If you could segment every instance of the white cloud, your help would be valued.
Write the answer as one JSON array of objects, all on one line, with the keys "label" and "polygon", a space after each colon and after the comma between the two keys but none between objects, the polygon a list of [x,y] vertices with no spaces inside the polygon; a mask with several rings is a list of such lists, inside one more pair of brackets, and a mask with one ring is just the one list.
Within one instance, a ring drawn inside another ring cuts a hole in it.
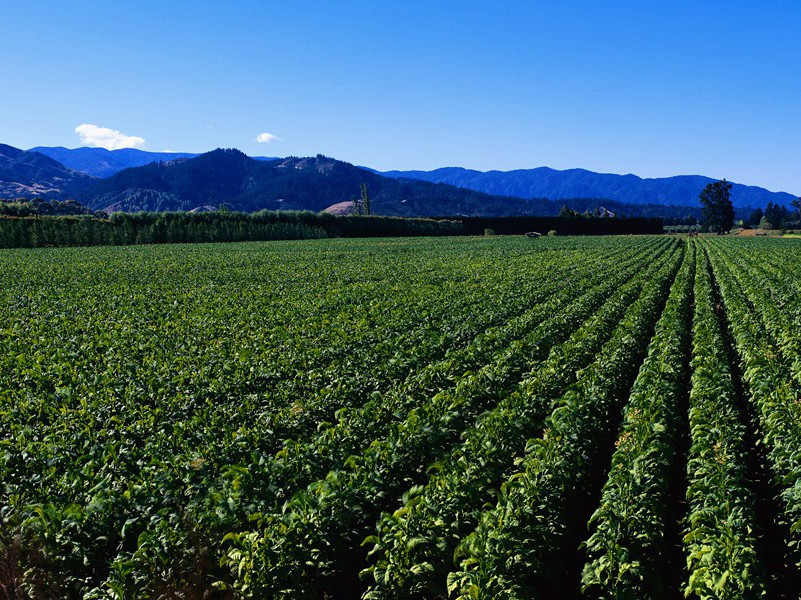
[{"label": "white cloud", "polygon": [[105,148],[111,150],[126,148],[142,148],[145,143],[145,139],[137,136],[128,136],[117,130],[90,124],[81,124],[75,128],[75,132],[79,134],[82,143],[86,145]]},{"label": "white cloud", "polygon": [[271,133],[263,132],[256,137],[256,141],[260,143],[270,143],[276,141],[281,141],[281,138]]}]

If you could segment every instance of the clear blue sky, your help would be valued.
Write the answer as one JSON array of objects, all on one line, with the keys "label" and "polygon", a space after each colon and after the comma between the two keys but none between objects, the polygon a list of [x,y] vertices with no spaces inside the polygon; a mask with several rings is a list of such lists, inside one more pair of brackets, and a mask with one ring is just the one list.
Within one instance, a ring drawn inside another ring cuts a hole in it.
[{"label": "clear blue sky", "polygon": [[[432,168],[455,165],[486,170],[546,166],[654,176],[701,174],[801,194],[801,3],[794,1],[558,1],[404,1],[208,2],[39,0],[1,3],[0,142],[26,148],[37,145],[81,146],[75,127],[87,123],[143,138],[145,150],[207,151],[216,147],[236,147],[250,154],[273,156],[322,154],[381,169]],[[257,144],[256,136],[267,131],[281,139]]]}]

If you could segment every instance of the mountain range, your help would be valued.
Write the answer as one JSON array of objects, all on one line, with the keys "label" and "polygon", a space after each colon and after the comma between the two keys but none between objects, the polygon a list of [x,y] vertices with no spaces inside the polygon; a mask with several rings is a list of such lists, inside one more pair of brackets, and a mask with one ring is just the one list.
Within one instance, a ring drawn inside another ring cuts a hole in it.
[{"label": "mountain range", "polygon": [[[111,176],[126,168],[143,166],[153,162],[162,161],[166,162],[178,159],[198,157],[198,153],[160,152],[152,152],[135,149],[125,149],[109,150],[104,148],[86,147],[71,149],[63,147],[49,147],[40,146],[29,149],[31,151],[41,153],[61,163],[68,168],[96,177],[103,178]],[[275,160],[268,157],[253,157],[258,160]]]},{"label": "mountain range", "polygon": [[0,143],[0,198],[14,198],[26,196],[53,197],[53,196],[68,197],[77,193],[85,185],[94,180],[91,176],[68,168],[56,160],[37,152],[28,152]]},{"label": "mountain range", "polygon": [[104,179],[95,179],[83,189],[77,199],[94,210],[131,212],[141,210],[191,210],[201,207],[215,207],[224,204],[230,209],[249,212],[263,209],[278,210],[309,210],[317,212],[353,200],[364,182],[368,187],[375,214],[414,216],[442,216],[484,213],[490,215],[508,214],[512,211],[522,214],[554,210],[550,203],[494,196],[452,186],[409,179],[391,178],[324,156],[278,159],[267,161],[252,159],[236,149],[219,149],[193,158],[151,163],[141,167],[126,169]]},{"label": "mountain range", "polygon": [[[688,206],[697,205],[700,192],[707,184],[717,180],[708,177],[691,175],[646,179],[631,174],[625,175],[598,173],[582,169],[557,170],[546,167],[522,170],[484,172],[455,167],[425,171],[390,171],[381,173],[389,177],[417,179],[437,183],[443,183],[495,195],[510,196],[524,198],[548,198],[554,200],[577,198],[594,198],[613,199],[626,204],[653,204],[673,206]],[[770,202],[787,205],[797,197],[783,192],[772,192],[760,187],[734,183],[731,191],[732,203],[737,208],[749,208],[764,207]]]},{"label": "mountain range", "polygon": [[[560,171],[544,167],[528,170],[483,172],[449,167],[432,171],[374,171],[320,155],[315,157],[274,159],[265,157],[249,157],[235,149],[220,149],[200,155],[185,153],[154,153],[132,149],[110,151],[100,148],[39,147],[26,151],[0,144],[0,198],[36,197],[59,199],[73,198],[94,210],[114,211],[163,210],[191,210],[225,205],[234,210],[286,209],[321,210],[349,205],[363,183],[368,185],[375,214],[412,216],[503,215],[555,215],[564,203],[579,211],[603,207],[616,213],[640,216],[684,216],[698,213],[698,193],[712,179],[700,176],[683,176],[645,180],[634,175],[601,174],[579,169]],[[787,205],[794,199],[792,195],[734,183],[731,199],[740,212],[772,202]]]}]

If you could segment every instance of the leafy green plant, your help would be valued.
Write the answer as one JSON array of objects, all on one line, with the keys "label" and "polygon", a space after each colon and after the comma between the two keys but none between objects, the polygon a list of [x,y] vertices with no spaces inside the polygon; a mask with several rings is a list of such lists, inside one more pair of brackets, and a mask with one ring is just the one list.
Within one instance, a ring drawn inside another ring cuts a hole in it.
[{"label": "leafy green plant", "polygon": [[513,465],[513,459],[528,438],[541,432],[545,417],[551,412],[553,400],[575,380],[576,374],[592,360],[604,342],[614,335],[614,328],[640,292],[645,281],[659,272],[671,256],[666,255],[641,274],[627,283],[563,344],[553,348],[547,359],[519,384],[517,390],[479,420],[475,427],[465,432],[463,444],[451,454],[431,467],[428,481],[424,487],[412,489],[404,495],[403,506],[392,514],[385,513],[379,521],[377,534],[367,539],[376,545],[371,553],[376,564],[368,570],[374,581],[365,598],[412,598],[439,597],[445,594],[445,577],[451,567],[450,558],[459,540],[475,526],[484,504],[492,499],[504,475]]},{"label": "leafy green plant", "polygon": [[[588,481],[597,465],[600,449],[616,428],[615,412],[621,410],[640,361],[644,358],[652,332],[679,265],[677,261],[662,277],[653,279],[645,301],[625,317],[620,337],[606,347],[596,361],[581,373],[547,421],[542,437],[529,442],[517,473],[510,476],[502,486],[497,505],[484,513],[475,531],[464,539],[457,551],[460,568],[448,576],[448,592],[459,598],[527,598],[541,590],[547,579],[557,580],[561,574],[560,555],[575,524],[571,522],[571,509],[586,504],[591,491]],[[680,282],[672,286],[671,297],[686,294],[685,287]],[[651,347],[660,348],[657,340]]]},{"label": "leafy green plant", "polygon": [[585,545],[589,560],[583,569],[582,582],[584,590],[603,598],[655,598],[668,582],[663,579],[666,528],[671,515],[668,500],[670,477],[676,458],[677,435],[683,415],[680,411],[689,369],[689,341],[693,274],[695,269],[693,246],[674,284],[674,291],[666,305],[649,348],[649,354],[641,368],[625,409],[624,421],[617,439],[609,473],[597,508],[590,521],[592,533]]}]

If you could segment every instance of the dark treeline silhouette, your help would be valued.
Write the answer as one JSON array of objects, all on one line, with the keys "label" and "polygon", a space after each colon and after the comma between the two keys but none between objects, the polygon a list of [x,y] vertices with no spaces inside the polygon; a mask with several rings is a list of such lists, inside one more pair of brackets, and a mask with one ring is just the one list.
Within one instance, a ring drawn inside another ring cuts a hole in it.
[{"label": "dark treeline silhouette", "polygon": [[634,234],[661,234],[663,230],[663,220],[658,218],[589,218],[578,215],[567,217],[465,217],[460,219],[464,235],[479,235],[488,228],[500,235],[519,234],[530,232],[546,233],[553,230],[559,235],[611,235]]},{"label": "dark treeline silhouette", "polygon": [[324,238],[329,237],[385,237],[481,235],[486,228],[501,234],[519,234],[534,230],[545,232],[553,230],[562,235],[578,235],[662,233],[661,219],[645,219],[530,217],[517,217],[442,219],[371,216],[345,216],[299,211],[261,211],[253,213],[215,211],[202,213],[114,213],[107,220],[88,215],[60,217],[41,216],[0,218],[0,248],[58,246],[124,245],[145,244],[253,241]]},{"label": "dark treeline silhouette", "polygon": [[0,247],[8,248],[19,247],[118,245],[281,240],[338,237],[435,236],[462,234],[462,227],[459,221],[369,216],[338,216],[308,212],[261,211],[254,213],[217,211],[202,213],[114,213],[107,220],[89,216],[0,218]]},{"label": "dark treeline silhouette", "polygon": [[747,220],[745,224],[753,228],[770,229],[797,229],[801,228],[801,197],[791,203],[792,210],[785,206],[769,202],[764,210],[761,208],[756,209]]},{"label": "dark treeline silhouette", "polygon": [[26,217],[31,216],[56,216],[79,215],[89,215],[93,214],[90,209],[74,200],[46,200],[38,197],[30,199],[23,197],[15,199],[0,199],[0,216]]}]

